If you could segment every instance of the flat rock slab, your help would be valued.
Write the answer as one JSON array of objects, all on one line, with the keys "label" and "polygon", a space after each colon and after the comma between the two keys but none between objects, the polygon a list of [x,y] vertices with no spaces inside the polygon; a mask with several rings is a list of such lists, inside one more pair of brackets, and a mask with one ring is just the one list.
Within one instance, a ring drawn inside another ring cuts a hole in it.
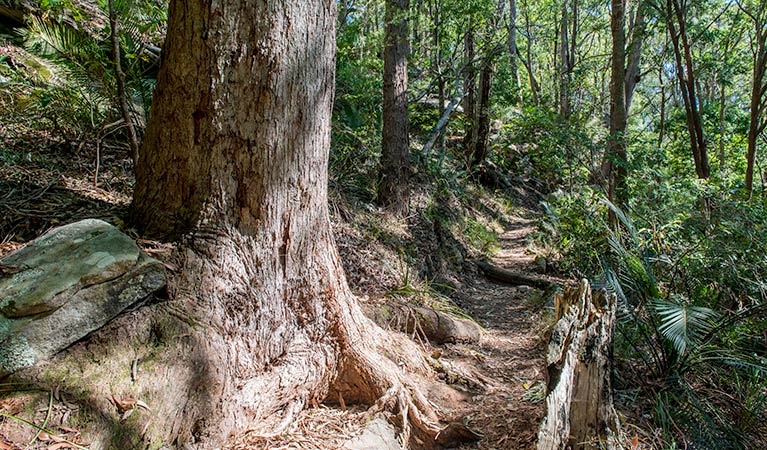
[{"label": "flat rock slab", "polygon": [[162,288],[166,282],[163,264],[145,255],[131,238],[105,222],[94,219],[88,219],[54,229],[0,260],[0,377],[47,359],[105,324],[129,306]]},{"label": "flat rock slab", "polygon": [[393,425],[383,419],[378,418],[369,422],[366,426],[362,434],[348,441],[344,444],[343,449],[352,450],[402,450],[402,446],[398,443],[396,430]]}]

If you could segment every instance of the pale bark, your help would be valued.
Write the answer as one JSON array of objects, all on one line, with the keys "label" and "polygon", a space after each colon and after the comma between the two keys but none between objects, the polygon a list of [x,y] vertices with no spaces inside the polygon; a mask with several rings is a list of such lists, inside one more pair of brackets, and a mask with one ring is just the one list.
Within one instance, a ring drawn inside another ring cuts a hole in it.
[{"label": "pale bark", "polygon": [[522,97],[520,90],[520,81],[518,63],[517,28],[517,7],[516,0],[509,0],[508,31],[509,63],[512,83],[511,88],[515,93],[516,100],[521,103]]},{"label": "pale bark", "polygon": [[409,175],[408,96],[408,32],[407,17],[409,6],[409,0],[386,0],[384,56],[383,121],[381,160],[381,183],[378,193],[378,203],[397,214],[401,214],[407,211],[409,198]]},{"label": "pale bark", "polygon": [[635,89],[640,80],[640,69],[641,55],[645,34],[644,6],[641,0],[637,0],[633,18],[631,25],[631,35],[626,54],[627,60],[625,78],[625,108],[627,116],[630,113]]},{"label": "pale bark", "polygon": [[622,448],[617,440],[619,433],[619,421],[613,405],[612,380],[612,342],[616,311],[616,296],[603,291],[593,292],[587,280],[582,280],[579,286],[566,288],[564,294],[555,296],[555,312],[557,321],[553,328],[547,356],[548,373],[547,402],[547,415],[540,428],[538,438],[538,450],[545,450],[605,448]]},{"label": "pale bark", "polygon": [[[171,306],[189,322],[188,341],[194,344],[190,351],[179,355],[189,364],[173,363],[163,376],[172,378],[177,366],[193,372],[195,382],[155,395],[167,414],[157,418],[170,441],[210,449],[221,445],[230,433],[251,429],[264,435],[284,430],[302,407],[329,398],[377,405],[375,409],[399,410],[404,442],[412,435],[428,443],[437,434],[436,415],[401,369],[429,373],[429,369],[412,342],[393,338],[367,320],[347,285],[331,231],[327,203],[327,175],[335,64],[336,1],[294,0],[243,2],[239,0],[172,0],[169,12],[169,29],[150,120],[139,161],[133,214],[140,228],[150,236],[182,239],[177,255],[180,268],[171,285]],[[386,358],[380,353],[386,344]]]},{"label": "pale bark", "polygon": [[527,73],[534,104],[536,105],[540,105],[540,85],[535,76],[533,68],[532,51],[532,32],[530,24],[529,14],[527,10],[526,3],[523,8],[524,14],[526,35],[527,37],[526,58],[523,63]]}]

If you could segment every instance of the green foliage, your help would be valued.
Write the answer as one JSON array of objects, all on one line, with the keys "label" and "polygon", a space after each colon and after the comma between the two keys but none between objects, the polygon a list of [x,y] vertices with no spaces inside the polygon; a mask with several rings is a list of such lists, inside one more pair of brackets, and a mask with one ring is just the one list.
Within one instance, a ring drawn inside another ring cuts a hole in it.
[{"label": "green foliage", "polygon": [[[14,101],[7,105],[10,121],[24,123],[33,128],[52,131],[68,140],[80,140],[96,136],[100,139],[121,130],[120,121],[114,65],[111,52],[110,32],[107,20],[103,29],[87,29],[93,23],[84,18],[82,11],[71,1],[50,1],[40,6],[49,13],[41,16],[29,16],[27,27],[20,31],[26,49],[36,56],[28,59],[36,64],[25,63],[26,71],[15,71],[13,90]],[[153,72],[154,59],[147,50],[148,36],[164,29],[166,14],[160,2],[146,2],[116,1],[116,7],[121,21],[120,40],[123,70],[126,76],[126,87],[134,125],[140,132],[143,128],[155,83]],[[83,26],[75,26],[64,15],[82,20]],[[101,17],[109,16],[105,2],[101,2]]]},{"label": "green foliage", "polygon": [[[591,167],[591,160],[597,153],[591,136],[584,126],[574,122],[563,120],[554,112],[545,108],[529,107],[524,110],[522,115],[514,119],[504,128],[507,134],[505,138],[511,145],[506,152],[498,152],[499,163],[514,173],[526,173],[542,180],[551,188],[564,184],[571,186],[584,183],[588,174],[586,167]],[[525,146],[523,151],[518,150],[516,146]]]},{"label": "green foliage", "polygon": [[[689,443],[720,442],[725,448],[748,448],[756,443],[754,433],[760,425],[753,418],[767,415],[763,398],[767,382],[767,350],[763,333],[767,316],[767,298],[760,268],[767,267],[767,242],[761,238],[767,231],[765,203],[744,203],[714,183],[675,184],[664,181],[641,188],[635,184],[636,195],[631,216],[587,189],[557,197],[548,205],[549,217],[542,229],[556,232],[557,239],[547,241],[562,252],[561,267],[581,275],[602,273],[600,283],[618,293],[620,303],[616,354],[622,361],[641,361],[641,370],[633,363],[629,372],[622,374],[624,382],[652,392],[661,386],[663,394],[657,394],[655,422],[666,430],[669,442],[678,439]],[[718,399],[718,392],[732,392],[737,388],[745,394],[725,403]],[[606,213],[609,209],[617,219],[611,226]]]}]

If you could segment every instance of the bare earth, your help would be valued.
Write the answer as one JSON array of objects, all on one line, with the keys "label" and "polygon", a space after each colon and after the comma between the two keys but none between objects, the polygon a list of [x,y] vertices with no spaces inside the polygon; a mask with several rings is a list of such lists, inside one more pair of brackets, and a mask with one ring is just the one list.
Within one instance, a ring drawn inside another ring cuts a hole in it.
[{"label": "bare earth", "polygon": [[[535,448],[538,427],[545,412],[544,393],[544,361],[546,321],[541,307],[543,292],[524,286],[515,287],[493,282],[478,275],[450,297],[484,328],[485,332],[480,342],[471,344],[451,344],[424,348],[430,350],[438,370],[442,369],[442,377],[454,390],[441,383],[433,385],[426,394],[438,399],[444,416],[461,419],[484,436],[479,442],[463,445],[460,449],[514,450]],[[288,434],[270,439],[245,435],[229,448],[233,450],[278,449],[337,449],[364,428],[367,417],[363,408],[355,407],[345,410],[318,405],[304,411]],[[512,217],[508,230],[499,237],[500,251],[492,258],[495,265],[518,272],[532,273],[533,257],[527,250],[526,236],[533,230],[533,220]]]},{"label": "bare earth", "polygon": [[[474,395],[465,410],[469,424],[484,434],[485,438],[477,444],[462,448],[499,449],[534,449],[538,427],[545,412],[545,405],[543,401],[545,364],[544,365],[543,318],[541,312],[534,312],[543,293],[525,286],[515,287],[493,282],[480,276],[459,294],[462,306],[485,328],[486,332],[479,344],[467,346],[455,345],[446,349],[443,358],[458,361],[470,367],[485,379],[485,391]],[[492,258],[495,265],[519,272],[532,272],[533,256],[526,251],[526,237],[532,230],[533,222],[523,219],[515,219],[508,230],[500,236],[501,250]]]}]

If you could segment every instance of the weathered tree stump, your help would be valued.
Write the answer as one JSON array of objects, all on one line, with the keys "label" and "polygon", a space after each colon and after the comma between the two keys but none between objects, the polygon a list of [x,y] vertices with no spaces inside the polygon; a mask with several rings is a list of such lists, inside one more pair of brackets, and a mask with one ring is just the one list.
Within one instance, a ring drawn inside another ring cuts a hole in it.
[{"label": "weathered tree stump", "polygon": [[612,388],[612,340],[616,310],[616,296],[602,291],[593,292],[587,280],[582,280],[578,287],[566,288],[563,294],[555,296],[555,309],[557,321],[553,329],[547,355],[547,414],[539,430],[538,450],[608,448],[618,448],[619,422],[613,405]]}]

